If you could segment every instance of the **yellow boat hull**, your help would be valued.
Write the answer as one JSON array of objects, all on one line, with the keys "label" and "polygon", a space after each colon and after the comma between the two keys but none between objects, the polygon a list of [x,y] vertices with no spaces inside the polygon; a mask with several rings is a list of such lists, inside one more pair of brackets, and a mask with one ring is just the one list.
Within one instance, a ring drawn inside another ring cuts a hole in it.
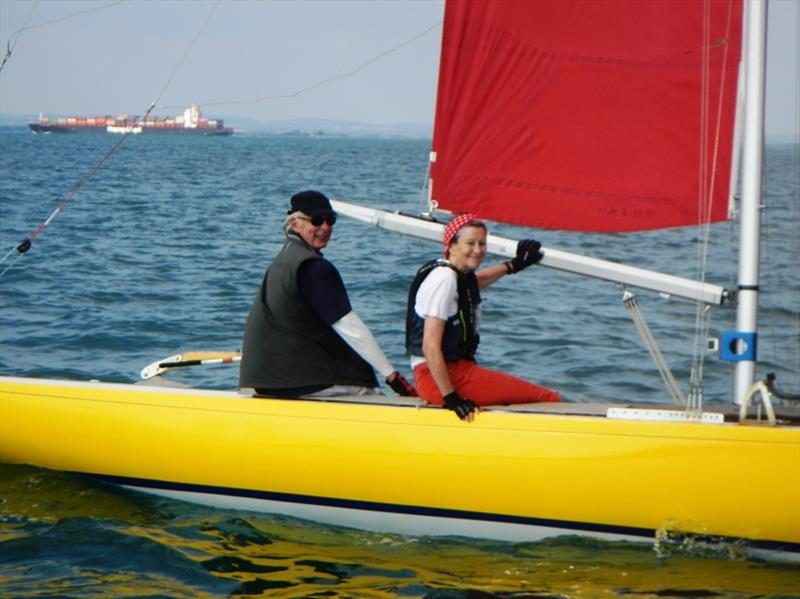
[{"label": "yellow boat hull", "polygon": [[691,534],[704,538],[744,539],[759,548],[800,551],[800,427],[629,421],[595,417],[495,410],[482,412],[473,424],[463,423],[443,409],[379,404],[250,398],[236,393],[117,384],[0,378],[0,460],[89,475],[150,491],[231,507],[261,508],[321,519],[325,511],[338,511],[343,523],[390,531],[392,518],[415,519],[420,532],[455,532],[474,536],[525,539],[567,532],[652,539],[661,533]]}]

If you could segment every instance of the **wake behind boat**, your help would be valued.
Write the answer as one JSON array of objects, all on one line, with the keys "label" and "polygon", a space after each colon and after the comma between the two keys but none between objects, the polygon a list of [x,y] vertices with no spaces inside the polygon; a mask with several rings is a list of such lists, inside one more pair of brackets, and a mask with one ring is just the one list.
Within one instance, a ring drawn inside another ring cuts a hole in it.
[{"label": "wake behind boat", "polygon": [[[66,471],[143,490],[213,505],[283,513],[374,530],[528,540],[568,533],[654,541],[673,538],[740,545],[800,559],[800,419],[794,407],[773,407],[774,392],[754,380],[756,322],[745,315],[722,347],[737,364],[744,363],[735,402],[725,410],[703,411],[697,380],[681,403],[682,389],[665,374],[675,405],[571,403],[485,409],[469,426],[442,409],[403,399],[283,400],[233,392],[173,388],[156,376],[154,386],[5,377],[0,380],[0,460]],[[447,4],[433,160],[431,198],[452,212],[471,210],[500,221],[579,229],[620,230],[673,226],[724,219],[736,160],[734,139],[742,2],[712,2],[705,17],[700,2],[631,3],[595,2],[580,16],[569,3],[455,2]],[[750,268],[758,255],[757,246],[743,249],[746,274],[734,289],[645,272],[601,261],[583,260],[546,248],[542,265],[662,292],[706,305],[751,304],[758,287]],[[599,147],[611,124],[597,120],[607,112],[616,123],[643,123],[626,104],[612,114],[597,106],[583,114],[580,106],[601,96],[615,104],[627,96],[619,86],[626,79],[643,94],[667,98],[649,113],[641,97],[631,96],[646,111],[649,127],[616,134],[611,150]],[[418,236],[440,237],[441,224],[375,210],[364,212],[340,202],[333,207],[362,220]],[[750,49],[763,49],[763,6],[753,2]],[[761,169],[759,156],[746,176],[748,228],[758,202],[752,177]],[[589,92],[573,93],[591,68],[611,68],[614,84],[596,71],[589,77]],[[747,70],[751,101],[763,83],[756,65]],[[594,143],[588,182],[577,156]],[[760,145],[757,118],[749,120],[748,148]],[[517,71],[504,86],[487,69],[495,56],[497,78]],[[490,239],[490,248],[502,255],[509,243]],[[569,53],[557,44],[571,39],[581,47]],[[634,71],[657,73],[644,85]],[[632,34],[614,26],[625,22],[638,25]],[[715,107],[703,116],[692,112],[702,105]],[[644,176],[662,163],[662,154],[674,162]],[[624,48],[635,48],[636,57],[621,55]],[[648,47],[655,36],[667,47]],[[589,122],[596,130],[578,135]],[[555,26],[569,24],[570,35]]]}]

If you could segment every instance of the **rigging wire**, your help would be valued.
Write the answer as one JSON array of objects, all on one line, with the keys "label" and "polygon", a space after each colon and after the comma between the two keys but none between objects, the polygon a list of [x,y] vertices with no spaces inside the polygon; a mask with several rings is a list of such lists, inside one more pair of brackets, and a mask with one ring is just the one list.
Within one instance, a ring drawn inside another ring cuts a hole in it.
[{"label": "rigging wire", "polygon": [[[101,159],[89,173],[77,184],[44,222],[27,238],[13,247],[9,251],[0,261],[1,266],[16,250],[19,255],[0,274],[0,279],[25,252],[29,250],[33,241],[54,219],[124,142],[136,126],[146,118],[155,107],[176,108],[180,106],[159,105],[158,101],[177,73],[220,4],[221,0],[217,0],[205,20],[203,24],[169,77],[158,93],[155,99],[140,120],[127,130],[120,139]],[[253,100],[217,102],[203,102],[207,106],[217,106],[229,104],[254,104],[273,99],[293,98],[336,80],[352,76],[374,63],[412,43],[440,25],[443,21],[439,21],[396,46],[370,59],[351,71],[330,77],[286,95],[267,96]],[[17,35],[26,29],[32,29],[87,13],[112,7],[126,1],[120,0],[114,3],[51,20],[31,27],[25,27],[14,34]]]},{"label": "rigging wire", "polygon": [[689,410],[692,406],[686,403],[688,402],[674,377],[661,352],[653,336],[641,310],[638,305],[635,295],[626,289],[623,295],[623,302],[630,315],[645,346],[648,350],[659,371],[666,386],[672,397],[675,404],[686,406]]},{"label": "rigging wire", "polygon": [[93,177],[102,167],[107,160],[115,153],[133,131],[136,126],[143,122],[155,107],[158,100],[169,85],[186,59],[217,9],[222,0],[217,0],[190,44],[165,83],[159,91],[155,99],[138,122],[128,128],[122,136],[105,154],[95,165],[72,189],[45,221],[41,223],[31,235],[13,247],[0,261],[1,266],[16,250],[19,254],[0,274],[0,279],[21,256],[29,250],[33,242],[38,236],[73,199],[78,193]]},{"label": "rigging wire", "polygon": [[420,212],[430,211],[430,207],[431,201],[429,196],[432,193],[431,188],[430,174],[431,170],[431,163],[428,159],[424,177],[420,188],[419,203],[419,208]]},{"label": "rigging wire", "polygon": [[18,41],[21,34],[27,27],[27,25],[36,9],[39,0],[36,0],[33,4],[32,8],[21,29],[11,35],[7,43],[7,49],[6,54],[0,64],[0,72],[1,72],[11,55],[15,46]]},{"label": "rigging wire", "polygon": [[[787,386],[800,393],[800,265],[789,260],[790,273],[788,280],[791,300],[788,305],[790,315],[789,340],[785,351],[778,347],[782,334],[775,319],[768,319],[763,326],[767,329],[770,341],[769,348],[772,363],[776,364],[785,363],[789,365],[788,373],[791,378]],[[793,132],[790,153],[790,166],[785,172],[788,185],[788,222],[795,223],[800,222],[800,76],[796,75],[793,102],[789,103],[794,107],[793,119],[788,119],[788,125]],[[775,214],[771,211],[765,211],[765,224],[764,246],[765,253],[763,261],[766,272],[776,272],[780,262],[775,265],[775,256],[783,253],[777,248],[775,236],[769,234],[775,222],[769,218]],[[800,65],[800,5],[796,10],[797,17],[794,21],[794,72],[797,73]],[[789,244],[788,251],[792,254],[800,255],[800,235],[796,235],[779,241]]]},{"label": "rigging wire", "polygon": [[[794,191],[793,200],[790,204],[791,222],[800,222],[800,74],[795,79],[794,115],[793,174]],[[795,66],[800,68],[800,7],[797,7],[795,26]],[[795,334],[793,343],[790,352],[794,359],[791,363],[796,365],[800,364],[800,334]],[[793,315],[795,332],[800,331],[800,292],[794,295],[795,301],[795,308]],[[795,393],[800,393],[800,367],[797,367],[794,374]],[[798,276],[796,281],[800,287],[800,266],[795,264],[796,273]],[[794,240],[800,251],[800,236],[795,236]]]},{"label": "rigging wire", "polygon": [[7,51],[0,66],[0,72],[9,59],[15,46],[23,32],[35,29],[58,22],[113,7],[127,1],[121,0],[97,7],[73,13],[31,26],[26,26],[35,10],[38,0],[36,1],[23,27],[15,32],[9,37],[9,41],[7,45]]},{"label": "rigging wire", "polygon": [[[702,282],[706,282],[710,242],[711,218],[719,156],[720,133],[722,118],[722,110],[725,100],[724,94],[729,54],[729,44],[712,43],[710,39],[710,3],[706,2],[704,6],[703,23],[703,37],[701,65],[701,111],[699,161],[700,182],[698,200],[698,226],[701,233],[697,249],[697,279]],[[711,321],[711,311],[699,301],[695,309],[695,333],[690,381],[690,389],[687,407],[692,410],[702,410],[702,386],[704,371],[705,354],[704,345],[709,333]],[[723,47],[716,112],[712,118],[710,102],[711,85],[710,78],[711,47]],[[732,24],[732,3],[729,1],[724,40],[729,40]]]},{"label": "rigging wire", "polygon": [[[318,88],[336,80],[347,78],[352,76],[363,70],[368,66],[394,53],[407,46],[436,28],[442,24],[440,20],[398,45],[368,60],[351,71],[332,76],[302,88],[292,93],[266,96],[250,100],[233,100],[210,102],[199,102],[202,106],[207,107],[248,104],[258,104],[269,100],[284,99],[291,99]],[[182,108],[185,104],[182,105],[158,105],[159,108],[170,109]]]}]

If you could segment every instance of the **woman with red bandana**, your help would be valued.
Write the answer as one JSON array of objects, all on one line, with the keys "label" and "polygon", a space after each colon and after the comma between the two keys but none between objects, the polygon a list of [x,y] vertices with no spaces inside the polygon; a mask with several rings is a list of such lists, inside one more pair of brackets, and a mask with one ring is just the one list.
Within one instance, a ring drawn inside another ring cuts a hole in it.
[{"label": "woman with red bandana", "polygon": [[471,213],[454,218],[445,229],[443,239],[445,251],[444,258],[426,263],[418,272],[409,291],[406,327],[406,349],[410,355],[417,393],[427,402],[444,406],[454,411],[463,420],[472,421],[480,406],[537,402],[555,402],[560,400],[559,393],[507,374],[480,367],[474,359],[479,341],[481,291],[504,276],[516,273],[539,261],[543,256],[540,243],[534,240],[523,240],[518,243],[517,254],[511,261],[478,270],[486,255],[487,226]]}]

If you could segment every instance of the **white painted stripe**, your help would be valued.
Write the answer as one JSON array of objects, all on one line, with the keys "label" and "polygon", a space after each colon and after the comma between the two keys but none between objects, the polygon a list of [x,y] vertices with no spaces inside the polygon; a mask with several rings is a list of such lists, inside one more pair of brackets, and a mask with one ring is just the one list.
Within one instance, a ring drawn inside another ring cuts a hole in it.
[{"label": "white painted stripe", "polygon": [[125,488],[174,499],[221,509],[238,510],[284,515],[326,524],[353,528],[380,533],[390,533],[408,536],[460,536],[516,542],[531,542],[562,535],[578,535],[613,541],[624,540],[651,543],[649,539],[629,535],[606,533],[533,525],[506,523],[457,518],[395,513],[326,506],[196,492],[158,489],[123,485]]}]

